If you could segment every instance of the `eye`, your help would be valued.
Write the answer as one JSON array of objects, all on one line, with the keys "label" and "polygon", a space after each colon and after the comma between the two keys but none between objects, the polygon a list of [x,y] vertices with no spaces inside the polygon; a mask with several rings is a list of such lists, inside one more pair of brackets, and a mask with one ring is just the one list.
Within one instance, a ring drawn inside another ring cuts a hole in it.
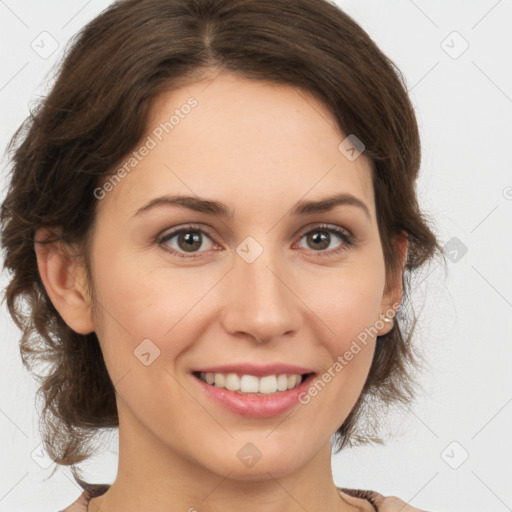
[{"label": "eye", "polygon": [[[168,252],[175,256],[182,258],[196,258],[201,257],[202,253],[209,250],[215,250],[215,243],[210,235],[202,229],[194,225],[188,225],[165,234],[157,241]],[[309,249],[317,256],[322,256],[327,257],[336,255],[341,252],[348,249],[355,244],[355,237],[348,231],[338,226],[322,225],[303,233],[299,241],[305,239]]]},{"label": "eye", "polygon": [[164,245],[165,250],[178,257],[189,258],[199,257],[194,253],[201,252],[201,249],[206,250],[212,249],[213,241],[207,233],[201,229],[191,225],[171,232],[163,236],[159,241],[159,243]]},{"label": "eye", "polygon": [[[308,246],[315,252],[319,253],[318,256],[333,255],[337,254],[349,248],[354,244],[354,236],[346,230],[336,226],[329,226],[323,225],[309,231],[302,235],[301,240],[305,239]],[[338,246],[333,247],[333,242],[335,245],[337,240]]]}]

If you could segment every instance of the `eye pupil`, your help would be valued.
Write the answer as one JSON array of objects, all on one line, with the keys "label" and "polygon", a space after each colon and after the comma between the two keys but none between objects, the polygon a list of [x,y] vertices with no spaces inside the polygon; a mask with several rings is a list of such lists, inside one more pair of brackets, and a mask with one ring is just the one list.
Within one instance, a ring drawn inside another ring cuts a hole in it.
[{"label": "eye pupil", "polygon": [[313,240],[314,244],[316,244],[320,243],[320,247],[318,244],[316,248],[324,249],[329,246],[329,242],[330,234],[324,231],[317,231],[308,236],[308,242]]},{"label": "eye pupil", "polygon": [[[181,233],[178,238],[178,243],[181,248],[187,252],[191,252],[200,248],[201,246],[201,236],[199,232],[195,231],[186,231],[188,232]],[[182,246],[182,242],[186,243]]]}]

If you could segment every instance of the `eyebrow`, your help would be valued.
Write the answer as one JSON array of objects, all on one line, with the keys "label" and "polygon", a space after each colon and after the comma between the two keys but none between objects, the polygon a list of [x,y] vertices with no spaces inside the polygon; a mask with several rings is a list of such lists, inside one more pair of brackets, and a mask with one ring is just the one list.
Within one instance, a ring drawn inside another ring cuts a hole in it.
[{"label": "eyebrow", "polygon": [[[231,218],[234,216],[234,211],[229,209],[225,204],[217,201],[204,199],[197,196],[171,195],[166,195],[152,200],[137,210],[133,216],[134,217],[138,216],[156,207],[167,205],[168,206],[177,206],[198,212],[205,213],[220,217]],[[351,194],[347,193],[339,193],[317,200],[303,200],[298,202],[291,211],[291,216],[301,216],[330,211],[335,207],[339,205],[346,205],[358,207],[364,212],[367,218],[371,221],[371,215],[368,207],[362,200]]]}]

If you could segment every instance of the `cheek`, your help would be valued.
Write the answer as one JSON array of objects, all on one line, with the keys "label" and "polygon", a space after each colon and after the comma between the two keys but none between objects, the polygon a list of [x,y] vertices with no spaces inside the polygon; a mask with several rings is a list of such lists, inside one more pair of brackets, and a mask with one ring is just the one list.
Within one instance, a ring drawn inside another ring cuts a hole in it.
[{"label": "cheek", "polygon": [[[364,348],[366,340],[370,344],[371,338],[375,338],[375,324],[379,317],[381,307],[382,295],[380,288],[372,281],[367,281],[365,286],[363,280],[359,279],[356,284],[345,281],[341,289],[333,290],[330,298],[326,301],[324,296],[325,307],[322,317],[332,331],[329,346],[331,353],[338,355],[342,354],[352,346],[353,342],[357,342]],[[369,333],[374,333],[371,337]]]},{"label": "cheek", "polygon": [[302,399],[310,415],[318,419],[318,425],[327,425],[333,432],[342,425],[358,399],[368,375],[374,354],[376,334],[372,330],[379,315],[382,295],[380,286],[376,285],[381,279],[377,272],[368,272],[365,276],[352,274],[351,278],[345,277],[343,285],[324,287],[324,294],[318,294],[318,304],[323,306],[319,315],[322,325],[327,325],[328,329],[323,329],[323,336],[316,338],[321,340],[318,351],[325,351],[325,366]]},{"label": "cheek", "polygon": [[318,274],[316,279],[306,279],[302,281],[301,293],[310,308],[318,317],[317,324],[320,320],[326,328],[323,344],[328,346],[331,356],[342,354],[350,347],[353,340],[362,339],[379,318],[385,285],[385,268],[378,244],[374,250],[366,250],[353,257],[353,261],[331,272]]},{"label": "cheek", "polygon": [[[311,401],[318,394],[322,394],[322,399],[314,403],[315,414],[330,416],[334,426],[346,417],[355,403],[365,382],[373,359],[376,337],[376,323],[379,318],[385,282],[385,269],[383,259],[379,258],[379,246],[374,252],[368,251],[358,259],[357,264],[340,267],[338,273],[315,280],[315,287],[310,287],[305,300],[317,316],[316,325],[324,327],[317,331],[317,339],[321,341],[321,349],[327,351],[326,363],[315,387]],[[320,407],[321,403],[329,403],[332,407]]]},{"label": "cheek", "polygon": [[121,373],[138,362],[134,357],[143,340],[151,340],[155,353],[159,353],[159,363],[165,360],[171,365],[175,357],[185,349],[193,338],[200,323],[199,318],[206,302],[202,302],[215,285],[219,277],[209,272],[199,272],[193,269],[179,270],[160,266],[144,265],[144,260],[131,255],[129,250],[109,251],[108,258],[101,258],[100,250],[96,254],[94,279],[99,313],[95,320],[97,334],[104,350],[106,362],[111,362],[109,369],[117,373]]}]

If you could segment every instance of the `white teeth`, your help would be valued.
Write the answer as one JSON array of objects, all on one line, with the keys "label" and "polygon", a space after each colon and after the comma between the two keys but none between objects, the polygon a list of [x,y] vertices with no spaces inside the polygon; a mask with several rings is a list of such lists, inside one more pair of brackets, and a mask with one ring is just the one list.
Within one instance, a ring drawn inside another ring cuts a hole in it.
[{"label": "white teeth", "polygon": [[288,379],[287,375],[283,374],[281,375],[279,375],[277,379],[277,390],[280,391],[284,391],[288,389]]},{"label": "white teeth", "polygon": [[214,375],[214,382],[215,386],[220,388],[224,387],[225,382],[225,378],[223,374],[218,374],[218,373]]},{"label": "white teeth", "polygon": [[259,389],[259,381],[258,377],[250,375],[243,375],[241,378],[241,384],[240,388],[241,392],[246,393],[257,393]]},{"label": "white teeth", "polygon": [[259,392],[265,394],[275,393],[277,390],[277,380],[275,375],[271,375],[269,376],[265,376],[261,378],[260,377],[259,386]]},{"label": "white teeth", "polygon": [[240,393],[248,393],[271,394],[291,389],[298,386],[302,380],[302,376],[297,374],[286,375],[288,374],[270,375],[259,378],[252,375],[244,375],[240,376],[235,373],[224,374],[220,373],[209,373],[200,372],[200,379],[209,384],[219,388],[223,388]]},{"label": "white teeth", "polygon": [[231,373],[226,376],[226,378],[224,384],[225,388],[232,391],[236,391],[240,390],[240,379],[237,374]]}]

